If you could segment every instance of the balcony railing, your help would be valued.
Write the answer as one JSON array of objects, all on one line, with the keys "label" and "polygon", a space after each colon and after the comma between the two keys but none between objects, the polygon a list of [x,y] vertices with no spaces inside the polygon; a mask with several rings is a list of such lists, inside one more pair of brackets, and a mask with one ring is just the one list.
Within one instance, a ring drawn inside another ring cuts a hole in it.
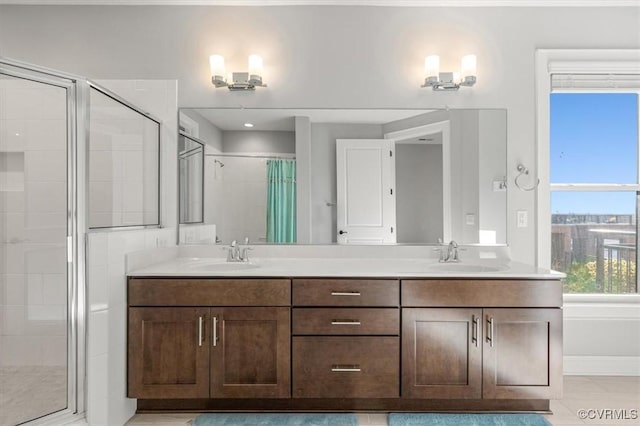
[{"label": "balcony railing", "polygon": [[564,223],[552,224],[552,268],[567,273],[565,281],[565,292],[572,293],[594,293],[619,294],[638,293],[636,228],[635,224],[573,223]]}]

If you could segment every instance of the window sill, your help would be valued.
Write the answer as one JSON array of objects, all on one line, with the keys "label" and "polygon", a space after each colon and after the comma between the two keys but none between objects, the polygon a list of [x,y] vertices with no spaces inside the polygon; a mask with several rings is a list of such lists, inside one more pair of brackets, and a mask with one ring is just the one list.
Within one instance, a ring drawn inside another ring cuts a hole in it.
[{"label": "window sill", "polygon": [[563,294],[563,300],[564,304],[636,304],[640,304],[640,294],[620,294],[616,295],[606,294]]}]

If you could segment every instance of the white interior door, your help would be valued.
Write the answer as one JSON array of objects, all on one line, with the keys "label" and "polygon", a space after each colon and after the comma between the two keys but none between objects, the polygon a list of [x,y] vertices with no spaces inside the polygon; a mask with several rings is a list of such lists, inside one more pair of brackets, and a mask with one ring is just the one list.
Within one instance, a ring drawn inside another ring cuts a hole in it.
[{"label": "white interior door", "polygon": [[395,179],[394,140],[388,139],[338,139],[336,143],[337,185],[337,242],[341,244],[373,244],[396,243]]}]

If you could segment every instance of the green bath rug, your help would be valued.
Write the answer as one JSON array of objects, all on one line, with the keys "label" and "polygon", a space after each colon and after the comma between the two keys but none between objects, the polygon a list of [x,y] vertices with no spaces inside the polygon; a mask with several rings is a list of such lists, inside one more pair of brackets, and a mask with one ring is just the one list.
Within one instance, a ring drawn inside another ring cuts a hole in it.
[{"label": "green bath rug", "polygon": [[388,419],[388,425],[391,426],[552,426],[544,417],[537,414],[454,414],[432,413],[390,413]]},{"label": "green bath rug", "polygon": [[193,426],[358,426],[359,422],[357,416],[353,414],[315,413],[311,414],[297,413],[213,413],[199,415],[192,423]]}]

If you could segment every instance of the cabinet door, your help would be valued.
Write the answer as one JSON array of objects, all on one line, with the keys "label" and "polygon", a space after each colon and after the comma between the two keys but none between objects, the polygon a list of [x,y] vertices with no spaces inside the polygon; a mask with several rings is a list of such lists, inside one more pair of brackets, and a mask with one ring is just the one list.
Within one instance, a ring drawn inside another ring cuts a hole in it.
[{"label": "cabinet door", "polygon": [[128,329],[128,396],[134,398],[209,398],[209,349],[205,329],[209,316],[209,308],[129,308]]},{"label": "cabinet door", "polygon": [[561,397],[562,365],[562,318],[561,309],[496,309],[484,309],[484,325],[486,330],[483,348],[484,365],[483,380],[483,398],[521,399],[525,398],[542,399],[553,399]]},{"label": "cabinet door", "polygon": [[290,309],[279,307],[251,307],[249,308],[212,308],[211,313],[212,330],[211,365],[211,398],[288,398],[290,394]]},{"label": "cabinet door", "polygon": [[404,308],[402,314],[402,396],[408,398],[451,399],[481,399],[482,371],[481,323],[482,313],[481,309],[460,308]]}]

